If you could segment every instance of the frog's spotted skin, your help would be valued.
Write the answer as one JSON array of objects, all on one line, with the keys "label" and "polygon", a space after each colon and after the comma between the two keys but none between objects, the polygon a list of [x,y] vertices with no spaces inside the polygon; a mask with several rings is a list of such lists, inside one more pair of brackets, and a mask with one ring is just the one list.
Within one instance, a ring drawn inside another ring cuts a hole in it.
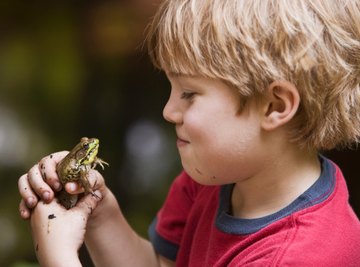
[{"label": "frog's spotted skin", "polygon": [[57,196],[60,202],[65,208],[69,209],[76,205],[78,197],[77,195],[70,195],[65,191],[64,187],[67,182],[79,182],[84,188],[86,194],[90,193],[96,196],[91,188],[90,184],[88,180],[88,174],[90,170],[94,168],[99,164],[104,169],[104,164],[108,165],[109,164],[97,157],[98,150],[99,146],[99,140],[96,138],[91,138],[83,137],[80,141],[69,153],[57,166],[57,172],[60,181],[64,188],[59,192]]}]

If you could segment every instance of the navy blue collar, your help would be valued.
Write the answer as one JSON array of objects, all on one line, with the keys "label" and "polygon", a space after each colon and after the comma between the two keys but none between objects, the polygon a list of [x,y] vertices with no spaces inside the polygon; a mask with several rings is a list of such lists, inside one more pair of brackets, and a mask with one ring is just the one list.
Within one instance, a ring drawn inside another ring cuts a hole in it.
[{"label": "navy blue collar", "polygon": [[231,196],[234,184],[225,185],[221,187],[220,193],[219,204],[216,221],[216,227],[222,231],[231,234],[237,234],[242,235],[254,233],[262,229],[268,225],[293,213],[300,210],[317,204],[326,200],[333,191],[335,186],[336,177],[335,176],[335,167],[329,160],[322,156],[320,156],[321,168],[322,166],[321,175],[311,187],[286,207],[275,213],[264,217],[253,219],[243,219],[232,216],[229,213],[230,210]]}]

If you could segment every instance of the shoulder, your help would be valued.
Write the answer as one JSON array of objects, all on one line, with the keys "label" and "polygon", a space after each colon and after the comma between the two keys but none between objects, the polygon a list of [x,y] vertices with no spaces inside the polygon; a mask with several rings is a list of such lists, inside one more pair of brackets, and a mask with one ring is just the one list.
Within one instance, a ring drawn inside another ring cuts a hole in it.
[{"label": "shoulder", "polygon": [[286,222],[287,227],[282,227],[280,231],[274,231],[274,237],[277,236],[283,237],[283,241],[280,246],[273,244],[274,260],[276,266],[360,266],[360,222],[348,202],[348,193],[345,181],[340,169],[331,161],[331,171],[334,175],[335,181],[331,194],[320,202],[306,208],[293,213],[288,217],[283,219],[284,224]]},{"label": "shoulder", "polygon": [[314,266],[360,266],[360,222],[351,208],[349,204],[345,205],[334,196],[329,202],[312,207],[307,211],[303,211],[297,214],[293,214],[293,228],[278,258],[281,266],[308,266],[310,263]]},{"label": "shoulder", "polygon": [[293,232],[289,237],[282,250],[277,257],[280,266],[309,266],[310,262],[312,266],[360,266],[360,237],[360,225],[358,221],[354,220],[341,221],[337,222],[330,219],[327,224],[324,220],[308,220],[308,218],[299,218],[295,220]]}]

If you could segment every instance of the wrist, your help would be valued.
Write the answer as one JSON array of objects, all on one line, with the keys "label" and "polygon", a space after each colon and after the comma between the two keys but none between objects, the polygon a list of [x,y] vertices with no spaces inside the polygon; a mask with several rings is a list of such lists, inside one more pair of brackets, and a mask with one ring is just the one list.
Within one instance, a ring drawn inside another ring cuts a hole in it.
[{"label": "wrist", "polygon": [[67,252],[61,253],[57,253],[53,255],[57,256],[51,256],[53,254],[45,252],[43,255],[40,251],[37,254],[37,258],[40,265],[40,266],[45,267],[69,267],[67,266],[76,267],[82,267],[82,265],[79,259],[77,251],[73,252],[65,253]]},{"label": "wrist", "polygon": [[99,202],[89,218],[87,226],[88,231],[89,229],[93,225],[98,228],[99,223],[102,223],[104,219],[109,221],[109,214],[114,214],[114,212],[118,211],[119,207],[116,199],[111,190],[106,187],[105,188],[105,189],[101,191],[102,197],[101,201]]}]

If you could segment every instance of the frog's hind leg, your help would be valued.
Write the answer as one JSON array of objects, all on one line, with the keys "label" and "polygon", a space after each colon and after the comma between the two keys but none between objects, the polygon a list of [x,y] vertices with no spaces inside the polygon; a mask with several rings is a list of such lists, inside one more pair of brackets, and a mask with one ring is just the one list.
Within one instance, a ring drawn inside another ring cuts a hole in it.
[{"label": "frog's hind leg", "polygon": [[80,182],[83,187],[84,187],[85,193],[86,194],[90,194],[95,197],[99,199],[100,197],[94,193],[94,191],[92,189],[88,179],[88,169],[86,168],[81,168],[80,171]]}]

